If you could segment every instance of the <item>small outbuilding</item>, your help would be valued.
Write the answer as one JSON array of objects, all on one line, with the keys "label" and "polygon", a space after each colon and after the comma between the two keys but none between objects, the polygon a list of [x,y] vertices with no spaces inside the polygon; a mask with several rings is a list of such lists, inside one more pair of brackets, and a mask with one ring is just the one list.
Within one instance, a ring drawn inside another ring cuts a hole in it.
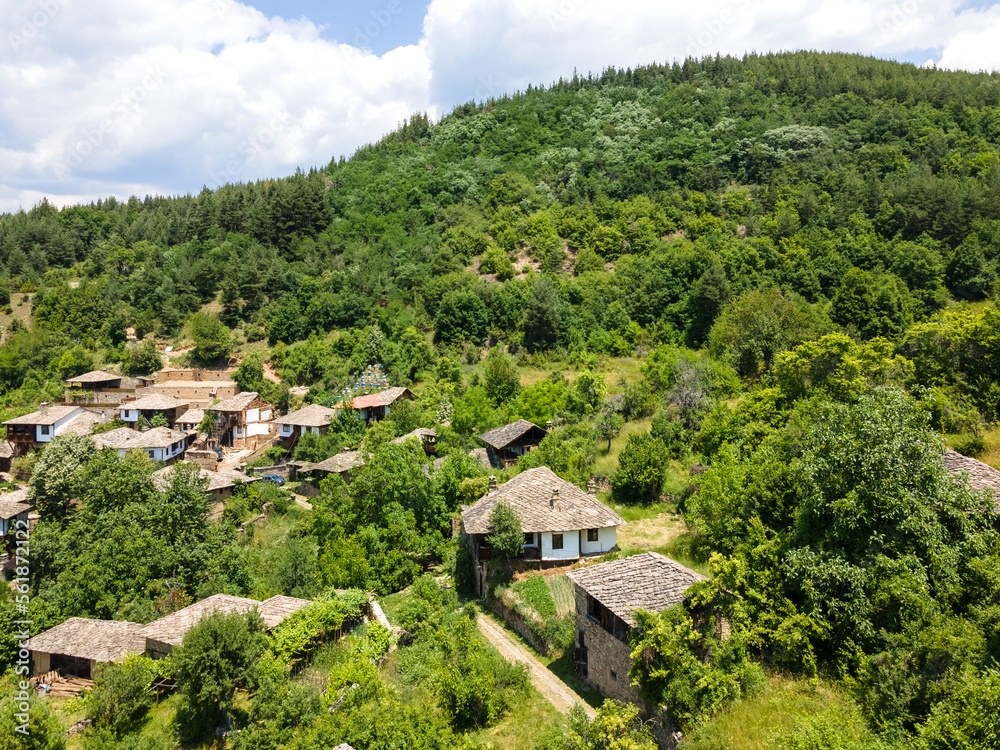
[{"label": "small outbuilding", "polygon": [[144,652],[145,640],[139,633],[143,626],[133,622],[98,620],[74,617],[28,640],[26,646],[31,654],[34,675],[40,675],[55,670],[90,680],[97,664],[122,662],[129,654]]},{"label": "small outbuilding", "polygon": [[349,403],[351,407],[360,414],[361,418],[369,424],[380,421],[388,416],[393,405],[400,399],[413,400],[413,395],[407,387],[393,387],[379,392],[367,395],[354,397]]},{"label": "small outbuilding", "polygon": [[308,433],[319,435],[327,433],[331,422],[337,413],[335,409],[328,408],[317,404],[310,404],[274,420],[279,426],[279,437],[284,447],[290,448],[304,435]]},{"label": "small outbuilding", "polygon": [[158,414],[162,414],[170,427],[175,427],[179,415],[183,413],[188,409],[190,402],[167,395],[152,393],[128,402],[123,402],[120,407],[120,419],[131,427],[136,428],[141,417],[149,422]]},{"label": "small outbuilding", "polygon": [[84,373],[78,376],[66,379],[64,383],[67,389],[78,390],[93,392],[103,392],[108,390],[121,388],[123,377],[101,370]]},{"label": "small outbuilding", "polygon": [[26,488],[0,493],[0,537],[13,538],[18,527],[27,531],[28,515],[33,507],[28,501]]},{"label": "small outbuilding", "polygon": [[345,481],[349,481],[351,472],[364,464],[364,454],[360,451],[344,451],[320,462],[306,465],[298,469],[300,474],[307,473],[318,479],[334,474],[340,475]]},{"label": "small outbuilding", "polygon": [[401,444],[412,438],[420,442],[426,454],[430,455],[434,453],[436,449],[437,434],[435,430],[430,428],[418,428],[408,433],[390,441],[395,444]]},{"label": "small outbuilding", "polygon": [[629,634],[638,626],[633,616],[637,609],[657,613],[684,600],[691,585],[706,578],[702,575],[658,553],[648,552],[643,554],[589,566],[568,572],[567,577],[574,583],[576,634],[575,662],[578,675],[598,689],[605,698],[641,704],[640,696],[628,677],[631,664]]},{"label": "small outbuilding", "polygon": [[496,468],[504,468],[516,462],[523,455],[536,449],[547,433],[537,425],[526,420],[520,419],[513,423],[489,431],[478,436],[479,440],[485,443],[488,457],[491,465]]}]

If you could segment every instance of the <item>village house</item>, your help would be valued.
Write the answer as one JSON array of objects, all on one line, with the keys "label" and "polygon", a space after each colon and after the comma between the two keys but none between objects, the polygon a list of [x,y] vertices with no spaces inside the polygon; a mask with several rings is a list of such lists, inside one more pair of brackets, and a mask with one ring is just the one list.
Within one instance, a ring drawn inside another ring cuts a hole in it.
[{"label": "village house", "polygon": [[274,407],[268,403],[256,392],[242,392],[234,396],[219,402],[205,409],[213,421],[209,439],[210,445],[240,447],[255,447],[258,439],[266,440],[270,436],[271,423]]},{"label": "village house", "polygon": [[214,519],[220,517],[225,502],[231,498],[234,490],[238,485],[258,482],[262,478],[247,475],[246,473],[234,470],[223,470],[213,471],[194,464],[185,464],[175,463],[174,465],[165,467],[154,472],[152,476],[155,484],[162,491],[169,486],[171,472],[181,465],[195,465],[198,469],[198,475],[207,482],[205,490],[214,506],[208,515]]},{"label": "village house", "polygon": [[957,477],[967,476],[970,489],[974,491],[987,491],[992,496],[995,506],[1000,511],[1000,471],[979,460],[965,456],[950,448],[946,448],[943,457],[943,462],[946,469]]},{"label": "village house", "polygon": [[182,458],[187,447],[187,434],[164,427],[159,427],[140,432],[128,427],[123,427],[94,435],[93,440],[98,450],[109,448],[116,450],[122,458],[131,450],[144,451],[153,461],[171,464]]},{"label": "village house", "polygon": [[498,488],[492,476],[487,494],[461,511],[462,530],[473,553],[478,591],[485,591],[487,561],[491,557],[488,541],[490,515],[497,504],[504,503],[518,515],[525,536],[523,558],[551,564],[572,564],[585,557],[604,554],[617,547],[617,527],[626,524],[621,517],[591,494],[560,478],[546,466],[522,472]]},{"label": "village house", "polygon": [[156,382],[149,386],[149,392],[167,395],[200,407],[206,407],[218,400],[230,398],[238,394],[238,387],[232,379],[233,370],[218,371],[189,368],[166,368],[156,373]]},{"label": "village house", "polygon": [[1,494],[0,497],[0,535],[5,541],[4,547],[9,551],[13,546],[16,529],[27,529],[28,515],[33,508],[27,499],[27,489],[19,489]]},{"label": "village house", "polygon": [[535,424],[526,420],[521,419],[513,423],[489,431],[478,436],[479,440],[486,444],[487,455],[493,467],[502,469],[516,462],[519,457],[537,448],[541,440],[546,436],[546,431]]},{"label": "village house", "polygon": [[308,600],[284,596],[274,596],[262,602],[248,598],[222,594],[216,594],[157,620],[141,628],[138,632],[145,640],[145,652],[153,658],[162,658],[170,654],[173,649],[181,644],[186,633],[205,617],[213,613],[231,614],[235,613],[244,614],[256,608],[267,630],[271,630],[291,615],[312,602]]},{"label": "village house", "polygon": [[578,675],[599,690],[605,698],[645,705],[628,676],[631,665],[629,635],[637,625],[633,615],[638,609],[656,613],[684,600],[688,589],[695,582],[705,580],[703,576],[658,553],[649,552],[626,558],[584,567],[567,573],[567,577],[574,583],[576,638],[575,662]]},{"label": "village house", "polygon": [[437,434],[435,430],[428,428],[418,428],[389,442],[396,444],[401,444],[408,440],[413,439],[419,441],[427,455],[433,454],[436,450],[436,446]]},{"label": "village house", "polygon": [[179,415],[187,410],[190,403],[170,396],[155,393],[142,396],[134,400],[122,402],[119,412],[119,418],[130,427],[137,428],[140,418],[150,423],[157,414],[162,414],[171,428],[175,426]]},{"label": "village house", "polygon": [[204,418],[205,414],[204,410],[199,408],[193,408],[186,411],[175,420],[174,428],[187,432],[196,432]]},{"label": "village house", "polygon": [[413,395],[406,387],[393,387],[383,391],[367,395],[354,397],[348,404],[355,410],[366,423],[371,424],[386,418],[390,412],[392,405],[400,399],[413,400]]},{"label": "village house", "polygon": [[70,403],[78,403],[112,405],[135,396],[136,392],[153,384],[153,378],[143,376],[126,377],[101,370],[90,372],[65,380],[65,402]]},{"label": "village house", "polygon": [[320,462],[305,465],[298,469],[299,474],[310,474],[317,481],[332,474],[336,474],[342,477],[345,482],[349,482],[351,472],[365,463],[363,453],[359,451],[345,451]]},{"label": "village house", "polygon": [[100,371],[93,371],[74,377],[69,378],[64,381],[65,388],[71,390],[87,391],[97,393],[113,389],[119,389],[123,380],[123,376],[99,370]]},{"label": "village house", "polygon": [[290,615],[312,602],[285,596],[274,596],[262,602],[248,598],[217,594],[145,625],[124,621],[94,620],[74,617],[28,640],[26,646],[31,654],[34,675],[42,675],[54,669],[83,678],[90,678],[96,665],[103,663],[119,663],[131,654],[144,653],[154,658],[163,658],[182,642],[186,633],[206,616],[213,613],[245,613],[256,608],[268,630],[274,628]]},{"label": "village house", "polygon": [[53,405],[43,401],[38,411],[8,420],[3,423],[7,428],[7,440],[11,443],[15,453],[21,455],[31,450],[35,450],[68,432],[75,432],[81,434],[89,434],[96,423],[103,421],[103,416],[75,405]]},{"label": "village house", "polygon": [[337,413],[336,410],[316,404],[311,404],[273,420],[279,425],[279,439],[285,448],[292,448],[302,436],[308,433],[316,435],[326,434],[329,429],[330,423]]}]

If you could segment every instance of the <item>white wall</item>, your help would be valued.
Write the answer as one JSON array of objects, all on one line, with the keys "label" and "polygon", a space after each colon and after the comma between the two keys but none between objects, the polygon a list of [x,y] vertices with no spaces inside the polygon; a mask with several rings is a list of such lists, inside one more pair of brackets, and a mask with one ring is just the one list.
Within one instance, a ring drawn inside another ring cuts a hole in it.
[{"label": "white wall", "polygon": [[280,436],[286,437],[292,435],[294,430],[294,426],[287,424],[280,424]]},{"label": "white wall", "polygon": [[247,423],[253,423],[259,421],[259,409],[249,409],[246,413],[246,419]]},{"label": "white wall", "polygon": [[247,425],[247,436],[249,437],[269,434],[269,425],[266,423],[252,423]]},{"label": "white wall", "polygon": [[272,414],[271,409],[265,409],[260,412],[260,421],[265,422],[271,420]]},{"label": "white wall", "polygon": [[83,413],[83,409],[75,409],[56,423],[51,431],[56,437],[62,434],[67,424],[78,416]]},{"label": "white wall", "polygon": [[138,422],[138,411],[130,409],[121,409],[120,413],[122,421],[129,422]]},{"label": "white wall", "polygon": [[552,547],[552,536],[553,532],[542,532],[542,541],[541,556],[543,560],[552,559],[576,559],[580,557],[579,542],[579,531],[568,531],[563,533],[563,549],[555,551]]},{"label": "white wall", "polygon": [[606,552],[612,549],[616,544],[616,526],[598,529],[598,542],[587,542],[587,530],[579,531],[581,543],[581,550],[583,554],[589,554]]}]

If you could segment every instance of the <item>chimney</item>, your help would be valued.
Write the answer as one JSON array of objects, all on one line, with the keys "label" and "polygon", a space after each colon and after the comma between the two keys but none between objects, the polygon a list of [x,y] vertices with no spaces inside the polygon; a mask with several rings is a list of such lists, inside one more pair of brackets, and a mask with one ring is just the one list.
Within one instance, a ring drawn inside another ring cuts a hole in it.
[{"label": "chimney", "polygon": [[596,496],[596,482],[592,476],[588,481],[587,488],[587,493],[592,496]]},{"label": "chimney", "polygon": [[560,495],[558,487],[553,489],[552,495],[550,499],[550,509],[556,509],[560,507]]},{"label": "chimney", "polygon": [[498,489],[497,479],[496,479],[495,475],[490,475],[488,482],[488,494],[495,493]]},{"label": "chimney", "polygon": [[553,422],[550,420],[546,422],[546,426],[545,429],[546,433],[550,433],[552,431],[553,427]]},{"label": "chimney", "polygon": [[40,403],[39,409],[39,413],[44,416],[48,411],[50,404],[50,402],[45,401]]}]

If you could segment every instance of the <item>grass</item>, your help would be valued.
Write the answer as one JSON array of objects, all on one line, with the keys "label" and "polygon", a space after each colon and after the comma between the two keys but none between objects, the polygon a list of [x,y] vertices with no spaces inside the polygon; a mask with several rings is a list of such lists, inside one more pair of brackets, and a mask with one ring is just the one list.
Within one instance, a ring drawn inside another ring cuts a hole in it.
[{"label": "grass", "polygon": [[868,734],[864,721],[855,707],[834,684],[823,680],[791,679],[780,676],[772,676],[763,690],[755,696],[737,702],[691,732],[685,739],[682,746],[686,750],[762,750],[781,747],[780,739],[776,741],[776,736],[790,731],[808,721],[823,718],[836,727],[839,736],[861,738]]},{"label": "grass", "polygon": [[[518,367],[522,387],[527,387],[547,378],[555,371],[561,373],[567,382],[572,383],[583,369],[581,366],[565,360],[552,360],[536,363],[526,363]],[[642,376],[641,370],[642,360],[634,358],[600,358],[594,371],[603,376],[610,389],[615,390],[621,380],[631,383],[640,380]],[[484,376],[484,360],[470,365],[462,365],[461,370],[467,378],[477,373],[481,380]]]},{"label": "grass", "polygon": [[610,452],[605,441],[600,442],[595,451],[595,460],[593,470],[594,475],[598,477],[609,477],[618,467],[618,457],[631,435],[649,432],[651,427],[652,417],[628,422],[624,425],[619,435],[612,439]]},{"label": "grass", "polygon": [[511,587],[520,600],[537,614],[543,620],[556,616],[557,611],[554,599],[543,575],[532,575],[521,581],[514,583]]},{"label": "grass", "polygon": [[550,591],[555,607],[557,616],[562,617],[570,614],[575,611],[575,597],[574,584],[564,575],[545,579]]},{"label": "grass", "polygon": [[566,717],[562,714],[533,687],[529,685],[529,690],[522,699],[517,702],[509,713],[494,727],[473,732],[466,736],[473,743],[493,742],[502,750],[532,750],[540,745],[543,738],[564,722]]}]

